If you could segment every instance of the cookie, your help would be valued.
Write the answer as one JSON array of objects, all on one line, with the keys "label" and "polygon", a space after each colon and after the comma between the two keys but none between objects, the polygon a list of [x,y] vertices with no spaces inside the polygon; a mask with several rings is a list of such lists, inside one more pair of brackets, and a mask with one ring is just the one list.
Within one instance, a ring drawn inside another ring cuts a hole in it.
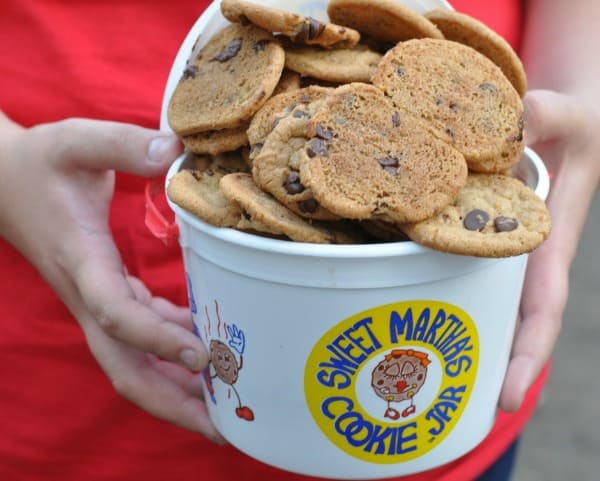
[{"label": "cookie", "polygon": [[501,257],[514,256],[532,251],[548,237],[551,227],[550,216],[545,204],[533,190],[515,178],[499,175],[470,173],[465,186],[454,201],[437,215],[422,222],[402,226],[402,230],[415,242],[444,252],[481,257]]},{"label": "cookie", "polygon": [[319,45],[326,48],[350,48],[357,44],[361,35],[355,30],[344,26],[321,22],[313,18],[242,0],[221,0],[221,11],[224,17],[230,21],[244,25],[253,24],[265,30],[282,35],[299,44],[308,45]]},{"label": "cookie", "polygon": [[261,149],[252,160],[252,172],[254,180],[260,188],[271,194],[280,202],[296,214],[306,218],[321,220],[338,220],[339,217],[321,206],[315,199],[311,190],[302,183],[299,176],[300,162],[307,140],[306,133],[307,123],[318,107],[319,103],[325,96],[320,99],[300,103],[287,115],[278,119],[276,124],[268,134],[265,139]]},{"label": "cookie", "polygon": [[418,120],[396,109],[382,91],[368,84],[355,83],[342,86],[321,101],[320,107],[307,124],[305,145],[299,153],[300,182],[309,189],[321,206],[343,218],[384,220],[391,222],[411,222],[429,217],[450,203],[466,183],[467,169],[465,159],[459,152],[424,129]]},{"label": "cookie", "polygon": [[385,54],[373,79],[373,83],[386,93],[401,112],[410,112],[420,117],[426,126],[439,138],[453,146],[464,155],[471,170],[488,173],[497,173],[508,169],[519,161],[524,149],[524,108],[520,96],[497,65],[471,47],[453,41],[430,39],[418,39],[400,43]]},{"label": "cookie", "polygon": [[285,64],[287,68],[303,75],[322,80],[340,83],[363,82],[370,82],[382,55],[371,50],[367,47],[360,44],[351,49],[341,49],[329,50],[316,47],[285,47]]},{"label": "cookie", "polygon": [[248,166],[238,153],[228,153],[216,157],[200,156],[194,160],[194,168],[181,170],[174,175],[170,180],[167,187],[167,195],[175,204],[211,224],[220,227],[237,227],[242,219],[242,213],[238,207],[230,202],[222,193],[219,186],[219,181],[225,175],[233,172],[248,171]]},{"label": "cookie", "polygon": [[345,244],[352,244],[364,242],[365,238],[357,227],[353,230],[340,223],[312,223],[294,214],[270,195],[261,190],[255,183],[251,175],[242,173],[233,173],[223,177],[220,181],[222,191],[227,198],[234,203],[239,205],[249,218],[267,226],[272,232],[283,234],[295,241],[302,242]]},{"label": "cookie", "polygon": [[443,35],[435,25],[422,15],[395,0],[330,0],[327,9],[328,15],[332,22],[351,27],[358,30],[361,34],[380,41],[396,43],[400,41],[417,38],[433,38],[442,39]]},{"label": "cookie", "polygon": [[187,66],[171,97],[168,107],[168,121],[173,131],[182,136],[207,131],[237,128],[250,119],[272,94],[280,79],[284,66],[284,51],[271,34],[255,27],[232,24],[217,33]]},{"label": "cookie", "polygon": [[279,94],[293,91],[301,88],[301,77],[298,73],[288,69],[284,69],[277,85],[272,95],[274,96]]},{"label": "cookie", "polygon": [[526,94],[527,88],[527,77],[521,60],[508,42],[485,24],[467,15],[446,9],[436,9],[426,13],[425,17],[437,26],[446,39],[454,41],[470,46],[484,55],[498,65],[522,98]]},{"label": "cookie", "polygon": [[273,129],[282,117],[287,116],[298,104],[307,104],[320,98],[332,91],[332,89],[318,86],[310,86],[292,91],[272,96],[255,115],[251,121],[247,131],[248,140],[251,148],[250,158],[255,157],[262,147],[266,137]]},{"label": "cookie", "polygon": [[213,130],[180,137],[187,151],[198,154],[204,154],[217,155],[222,153],[236,150],[244,146],[248,145],[248,138],[246,131],[249,125],[249,121],[234,129]]}]

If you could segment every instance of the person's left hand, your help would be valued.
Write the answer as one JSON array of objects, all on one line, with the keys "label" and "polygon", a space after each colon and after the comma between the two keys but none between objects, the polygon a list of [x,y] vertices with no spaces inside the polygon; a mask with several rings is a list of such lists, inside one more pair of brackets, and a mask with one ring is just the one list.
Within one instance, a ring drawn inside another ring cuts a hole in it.
[{"label": "person's left hand", "polygon": [[500,409],[510,412],[516,411],[521,405],[526,393],[550,358],[558,338],[568,297],[569,272],[600,174],[600,115],[591,107],[575,97],[550,91],[532,90],[525,96],[526,116],[526,141],[545,161],[551,176],[551,189],[547,202],[552,218],[552,231],[549,237],[529,258],[520,307],[520,318],[508,368],[499,402]]}]

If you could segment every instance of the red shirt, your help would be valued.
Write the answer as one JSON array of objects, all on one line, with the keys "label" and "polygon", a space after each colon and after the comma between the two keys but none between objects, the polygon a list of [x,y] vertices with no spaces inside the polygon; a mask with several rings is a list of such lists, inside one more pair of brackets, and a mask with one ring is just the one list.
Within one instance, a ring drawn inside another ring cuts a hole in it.
[{"label": "red shirt", "polygon": [[[155,481],[182,479],[301,480],[306,478],[281,472],[248,458],[230,446],[218,447],[196,435],[154,418],[117,395],[91,355],[79,326],[39,275],[10,245],[0,241],[0,327],[0,480]],[[0,20],[0,109],[24,127],[74,116],[130,122],[149,127],[157,127],[164,85],[179,45],[208,2],[204,0],[154,1],[140,0],[2,0]],[[150,234],[144,224],[143,180],[119,173],[110,223],[128,271],[144,280],[154,293],[182,305],[187,301],[179,248],[167,248]],[[405,478],[409,480],[467,481],[476,477],[513,441],[533,413],[543,380],[539,380],[519,412],[512,415],[500,413],[493,431],[483,443],[470,454],[435,471]],[[457,9],[478,16],[518,47],[522,7],[519,0],[454,0]]]}]

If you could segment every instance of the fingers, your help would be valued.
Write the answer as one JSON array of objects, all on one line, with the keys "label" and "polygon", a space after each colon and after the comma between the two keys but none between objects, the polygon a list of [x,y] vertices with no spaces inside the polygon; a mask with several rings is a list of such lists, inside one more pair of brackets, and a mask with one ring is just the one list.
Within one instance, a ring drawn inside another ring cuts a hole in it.
[{"label": "fingers", "polygon": [[516,333],[514,345],[499,402],[500,408],[510,413],[519,409],[527,391],[548,361],[559,336],[568,292],[568,276],[563,263],[556,260],[555,247],[549,243],[542,246],[530,256],[521,302],[521,320]]},{"label": "fingers", "polygon": [[162,369],[156,369],[156,362],[148,362],[148,356],[107,336],[94,322],[84,322],[86,336],[93,354],[111,381],[116,391],[121,395],[154,416],[181,427],[202,434],[213,441],[221,444],[225,442],[210,420],[204,402],[198,397],[199,379],[191,373],[182,369],[177,370],[177,365]]},{"label": "fingers", "polygon": [[91,256],[79,265],[73,275],[81,297],[87,309],[101,328],[110,336],[140,350],[180,364],[192,370],[199,370],[208,364],[208,356],[201,341],[188,329],[184,328],[181,324],[189,324],[189,317],[174,306],[167,306],[167,301],[154,299],[148,296],[136,297],[136,292],[131,287],[118,262]]},{"label": "fingers", "polygon": [[528,92],[524,98],[526,125],[526,141],[528,145],[548,142],[570,136],[577,135],[586,129],[587,122],[582,108],[572,97],[549,90],[533,90]]},{"label": "fingers", "polygon": [[46,126],[51,132],[52,150],[53,158],[63,165],[74,165],[95,170],[117,170],[143,176],[161,175],[182,151],[182,144],[175,135],[122,123],[81,119],[70,119]]}]

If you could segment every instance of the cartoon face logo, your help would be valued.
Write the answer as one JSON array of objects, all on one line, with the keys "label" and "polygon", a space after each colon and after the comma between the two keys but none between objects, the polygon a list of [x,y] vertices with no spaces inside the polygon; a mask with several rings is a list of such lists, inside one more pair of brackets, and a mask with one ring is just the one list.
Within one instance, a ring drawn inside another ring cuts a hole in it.
[{"label": "cartoon face logo", "polygon": [[[399,419],[400,415],[405,418],[415,413],[414,396],[421,388],[425,382],[427,374],[427,366],[431,363],[426,353],[408,349],[394,349],[381,360],[372,371],[371,380],[371,385],[376,395],[387,402],[387,407],[384,416],[393,420]],[[391,406],[392,402],[398,403],[406,400],[410,401],[410,405],[404,409],[401,413]]]},{"label": "cartoon face logo", "polygon": [[231,349],[225,345],[222,341],[214,339],[210,341],[210,361],[214,367],[218,378],[226,384],[231,385],[235,384],[238,378],[239,368],[237,361]]}]

